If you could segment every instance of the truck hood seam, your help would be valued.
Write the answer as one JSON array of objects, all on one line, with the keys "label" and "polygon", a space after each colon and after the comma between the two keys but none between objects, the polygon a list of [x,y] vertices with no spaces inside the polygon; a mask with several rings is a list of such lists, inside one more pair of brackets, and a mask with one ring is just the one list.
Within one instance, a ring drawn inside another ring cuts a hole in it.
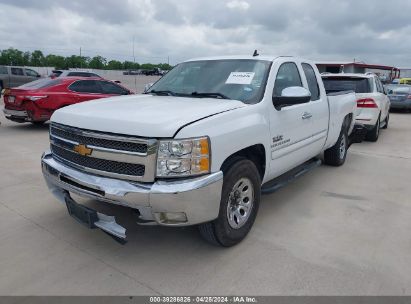
[{"label": "truck hood seam", "polygon": [[196,120],[190,122],[185,124],[178,128],[176,132],[174,133],[173,138],[175,138],[180,131],[184,128],[192,124],[207,118],[223,113],[237,109],[241,108],[243,107],[236,107],[231,109],[230,109],[219,112],[209,115],[206,116]]}]

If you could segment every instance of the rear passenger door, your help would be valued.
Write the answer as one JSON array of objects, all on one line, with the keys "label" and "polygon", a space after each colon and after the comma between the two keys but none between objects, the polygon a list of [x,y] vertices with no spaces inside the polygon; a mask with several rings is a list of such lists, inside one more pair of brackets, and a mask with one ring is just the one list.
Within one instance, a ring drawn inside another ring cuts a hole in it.
[{"label": "rear passenger door", "polygon": [[318,81],[321,77],[312,64],[303,62],[302,65],[303,73],[304,71],[305,81],[304,86],[309,90],[311,94],[310,109],[312,116],[311,120],[312,124],[312,149],[318,153],[320,153],[325,143],[328,131],[329,116],[328,101],[327,97],[324,93],[321,93],[320,87]]},{"label": "rear passenger door", "polygon": [[35,71],[31,69],[26,69],[28,68],[24,69],[26,77],[26,81],[29,82],[36,80],[41,77],[40,76],[40,75]]},{"label": "rear passenger door", "polygon": [[384,88],[379,78],[374,76],[374,80],[376,85],[377,90],[376,97],[377,101],[380,106],[381,112],[381,116],[380,120],[381,122],[385,120],[385,119],[388,114],[390,105],[390,101],[388,97],[385,93]]},{"label": "rear passenger door", "polygon": [[102,93],[108,95],[112,96],[123,95],[127,95],[131,92],[122,87],[112,82],[108,81],[99,81],[99,83],[102,89]]},{"label": "rear passenger door", "polygon": [[26,81],[26,77],[24,73],[23,68],[14,67],[10,67],[10,86],[11,88],[19,86],[24,84],[29,81]]},{"label": "rear passenger door", "polygon": [[82,102],[90,100],[107,97],[110,95],[104,94],[103,95],[102,89],[99,83],[99,81],[93,80],[78,80],[71,84],[68,88],[76,98],[76,102]]}]

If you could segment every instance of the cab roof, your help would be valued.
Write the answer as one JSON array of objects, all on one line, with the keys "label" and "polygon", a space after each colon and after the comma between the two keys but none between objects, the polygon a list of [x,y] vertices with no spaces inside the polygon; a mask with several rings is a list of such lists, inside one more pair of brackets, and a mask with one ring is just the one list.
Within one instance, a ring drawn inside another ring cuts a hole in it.
[{"label": "cab roof", "polygon": [[[194,58],[184,61],[187,62],[195,61],[216,60],[232,60],[237,59],[258,60],[273,61],[278,58],[283,57],[287,57],[295,59],[298,57],[290,56],[286,56],[266,55],[260,55],[256,56],[248,55],[228,55],[226,56],[220,56],[204,57]],[[299,59],[301,59],[301,58],[297,58]]]},{"label": "cab roof", "polygon": [[326,73],[321,73],[321,76],[324,77],[336,77],[343,78],[341,77],[358,78],[372,78],[376,76],[376,74],[372,73],[330,73],[324,72]]}]

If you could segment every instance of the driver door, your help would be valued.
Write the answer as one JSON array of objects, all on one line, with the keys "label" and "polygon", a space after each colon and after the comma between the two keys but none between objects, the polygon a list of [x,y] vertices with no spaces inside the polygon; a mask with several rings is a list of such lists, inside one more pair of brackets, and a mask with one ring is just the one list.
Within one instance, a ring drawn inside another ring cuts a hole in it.
[{"label": "driver door", "polygon": [[[286,172],[313,157],[311,150],[311,141],[313,124],[312,123],[311,105],[308,101],[307,103],[298,104],[276,109],[273,105],[269,108],[271,143],[271,176],[275,177]],[[303,87],[302,75],[299,63],[293,62],[283,62],[279,67],[275,79],[273,92],[273,96],[281,96],[282,91],[286,88],[298,86]]]}]

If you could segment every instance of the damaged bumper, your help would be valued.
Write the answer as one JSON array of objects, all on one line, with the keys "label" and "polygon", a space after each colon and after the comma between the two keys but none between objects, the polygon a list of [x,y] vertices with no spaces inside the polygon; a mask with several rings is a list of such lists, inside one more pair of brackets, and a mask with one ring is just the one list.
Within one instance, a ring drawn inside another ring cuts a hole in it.
[{"label": "damaged bumper", "polygon": [[6,118],[13,121],[20,122],[24,122],[29,120],[28,114],[27,111],[23,110],[17,110],[3,109],[3,112]]},{"label": "damaged bumper", "polygon": [[66,198],[69,193],[74,193],[81,196],[109,203],[125,206],[137,210],[139,215],[136,223],[145,224],[157,224],[167,226],[184,226],[193,225],[214,220],[218,217],[223,179],[223,172],[219,172],[196,178],[177,180],[164,180],[151,183],[142,183],[126,181],[93,175],[77,170],[56,161],[49,151],[42,155],[42,169],[44,177],[50,190],[62,203],[66,203]]}]

